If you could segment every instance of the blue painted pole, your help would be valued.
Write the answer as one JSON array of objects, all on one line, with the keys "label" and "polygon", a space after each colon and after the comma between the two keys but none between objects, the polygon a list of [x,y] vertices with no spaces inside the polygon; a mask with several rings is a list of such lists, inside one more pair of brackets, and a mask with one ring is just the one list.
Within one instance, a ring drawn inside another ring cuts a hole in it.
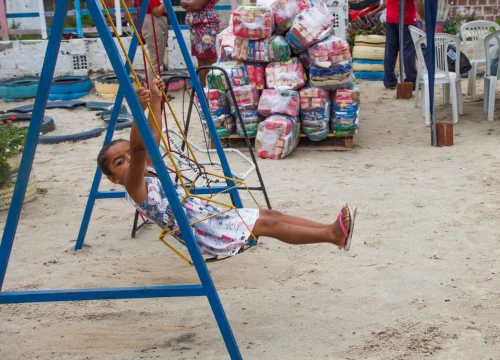
[{"label": "blue painted pole", "polygon": [[434,88],[435,76],[435,40],[434,42],[437,11],[437,4],[438,0],[425,0],[425,12],[427,36],[427,64],[429,84],[429,102],[431,114],[433,142],[433,146],[437,148],[436,120],[435,117]]},{"label": "blue painted pole", "polygon": [[83,38],[83,31],[81,13],[81,7],[80,0],[74,0],[75,15],[77,28],[77,34],[78,38]]},{"label": "blue painted pole", "polygon": [[[98,197],[100,183],[102,176],[102,171],[97,167],[96,170],[90,192],[77,240],[75,246],[75,250],[80,250],[83,245],[90,221],[95,201]],[[123,102],[124,92],[124,88],[120,85],[110,119],[104,141],[104,146],[112,140],[120,109]],[[133,63],[138,45],[138,40],[134,33],[129,49],[128,55],[132,62]],[[144,0],[139,11],[142,19],[145,15],[149,0]],[[130,69],[126,60],[125,62],[125,68],[127,75],[130,74]]]},{"label": "blue painted pole", "polygon": [[[225,177],[233,177],[230,167],[224,152],[209,110],[205,95],[194,66],[191,59],[191,55],[187,47],[174,10],[170,1],[165,1],[164,3],[173,29],[177,39],[179,46],[187,67],[191,80],[193,86],[200,102],[201,107],[214,144],[216,148]],[[234,189],[227,193],[232,193],[234,204],[237,208],[241,208],[242,206],[241,198],[237,189]],[[233,181],[228,180],[227,183],[230,188],[235,185]]]},{"label": "blue painted pole", "polygon": [[[108,29],[104,18],[99,9],[95,0],[86,0],[93,18],[120,84],[124,87],[124,94],[135,120],[136,124],[165,192],[166,196],[184,239],[189,252],[210,304],[229,353],[232,359],[242,359],[235,339],[214,285],[194,236],[193,232],[179,199],[156,142],[148,125],[147,120],[125,69],[120,61],[120,55]],[[180,44],[184,44],[181,49],[185,50],[185,60],[189,70],[193,73],[191,79],[198,92],[200,100],[204,99],[204,95],[186,47],[178,24],[171,4],[168,0],[165,4]],[[219,141],[215,142],[218,149],[221,162],[225,164],[226,168],[230,172],[228,163]],[[211,120],[206,101],[202,101],[207,118]],[[212,122],[211,123],[214,136],[216,133]]]},{"label": "blue painted pole", "polygon": [[49,38],[37,93],[23,153],[15,187],[0,246],[0,292],[2,288],[17,228],[32,167],[34,157],[39,137],[42,119],[43,119],[59,50],[69,0],[59,0],[56,9],[53,21],[51,34]]}]

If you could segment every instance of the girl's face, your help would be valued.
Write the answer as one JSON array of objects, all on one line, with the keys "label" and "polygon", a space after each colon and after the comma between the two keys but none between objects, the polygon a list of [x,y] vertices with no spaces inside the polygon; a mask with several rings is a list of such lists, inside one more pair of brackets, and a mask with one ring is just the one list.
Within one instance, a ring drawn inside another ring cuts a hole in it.
[{"label": "girl's face", "polygon": [[128,169],[130,161],[130,142],[123,141],[115,144],[108,149],[107,156],[107,160],[109,171],[113,174],[108,176],[107,176],[110,181],[116,184],[124,185],[125,175]]}]

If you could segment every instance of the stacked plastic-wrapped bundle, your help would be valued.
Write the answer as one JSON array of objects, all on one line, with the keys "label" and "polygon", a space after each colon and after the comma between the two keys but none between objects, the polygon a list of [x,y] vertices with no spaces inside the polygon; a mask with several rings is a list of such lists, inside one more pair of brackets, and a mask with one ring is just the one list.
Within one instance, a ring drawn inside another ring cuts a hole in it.
[{"label": "stacked plastic-wrapped bundle", "polygon": [[209,89],[217,89],[225,92],[229,90],[229,86],[233,86],[231,87],[248,85],[249,83],[247,71],[244,63],[239,61],[230,61],[228,62],[217,63],[216,66],[224,69],[228,73],[229,81],[229,85],[228,83],[222,71],[218,70],[210,70],[207,75],[207,85]]},{"label": "stacked plastic-wrapped bundle", "polygon": [[333,101],[331,127],[335,135],[353,135],[358,133],[359,129],[359,88],[354,88],[350,90],[346,89],[341,89],[336,91]]},{"label": "stacked plastic-wrapped bundle", "polygon": [[263,90],[265,87],[265,68],[263,64],[253,63],[246,63],[245,66],[248,78],[248,81],[250,85],[254,85],[258,90]]},{"label": "stacked plastic-wrapped bundle", "polygon": [[314,6],[318,2],[314,0],[277,0],[271,4],[271,8],[274,15],[276,27],[276,32],[280,34],[285,34],[291,27],[293,23],[294,18],[298,15],[303,11]]},{"label": "stacked plastic-wrapped bundle", "polygon": [[274,36],[269,39],[265,39],[255,40],[237,37],[235,38],[233,51],[231,56],[235,59],[251,62],[262,62],[281,61],[285,61],[289,59],[291,55],[291,50],[289,45],[282,36]]},{"label": "stacked plastic-wrapped bundle", "polygon": [[346,41],[335,36],[331,36],[326,39],[310,47],[308,52],[310,60],[310,67],[309,71],[310,85],[316,87],[330,89],[336,89],[348,86],[352,81],[352,66],[349,46]]},{"label": "stacked plastic-wrapped bundle", "polygon": [[273,89],[265,89],[262,93],[258,106],[259,113],[264,116],[270,116],[273,114],[281,114],[295,117],[299,115],[300,111],[300,100],[298,92],[293,90]]},{"label": "stacked plastic-wrapped bundle", "polygon": [[[217,130],[218,137],[226,137],[234,132],[235,124],[234,119],[230,112],[229,104],[225,92],[217,89],[204,89],[205,94],[209,107],[211,116]],[[206,127],[206,120],[201,108],[201,106],[197,95],[195,95],[195,103],[201,118],[202,122]]]},{"label": "stacked plastic-wrapped bundle", "polygon": [[234,36],[232,27],[228,27],[222,31],[217,35],[216,42],[216,49],[218,57],[218,62],[223,62],[230,61],[234,60],[232,54],[236,37]]},{"label": "stacked plastic-wrapped bundle", "polygon": [[284,62],[272,62],[266,66],[266,80],[267,88],[274,89],[274,88],[287,89],[292,89],[296,90],[301,88],[304,86],[307,79],[302,65],[298,58],[292,58],[288,61]]},{"label": "stacked plastic-wrapped bundle", "polygon": [[331,111],[330,110],[331,104],[329,91],[311,87],[303,88],[300,92],[300,105],[301,109],[300,114],[302,129],[311,141],[319,141],[325,139],[328,135],[330,128],[329,124]]},{"label": "stacked plastic-wrapped bundle", "polygon": [[[251,85],[245,85],[247,86],[235,87],[233,90],[243,123],[249,137],[255,137],[257,132],[258,124],[260,122],[261,118],[257,110],[259,102],[259,93],[255,86]],[[228,96],[232,115],[236,118],[236,132],[238,136],[244,136],[243,130],[237,115],[236,109],[229,91],[227,95]]]},{"label": "stacked plastic-wrapped bundle", "polygon": [[236,37],[258,40],[263,39],[270,38],[274,30],[275,24],[273,15],[269,7],[263,6],[239,6],[233,13],[233,32]]},{"label": "stacked plastic-wrapped bundle", "polygon": [[299,141],[300,127],[296,118],[284,115],[273,115],[259,124],[255,145],[258,157],[266,159],[281,159],[289,155],[296,147]]},{"label": "stacked plastic-wrapped bundle", "polygon": [[290,30],[286,35],[287,40],[295,53],[299,54],[301,52],[305,51],[312,45],[326,38],[332,33],[333,29],[334,18],[323,3],[318,3],[317,5],[305,10],[295,17],[293,24]]}]

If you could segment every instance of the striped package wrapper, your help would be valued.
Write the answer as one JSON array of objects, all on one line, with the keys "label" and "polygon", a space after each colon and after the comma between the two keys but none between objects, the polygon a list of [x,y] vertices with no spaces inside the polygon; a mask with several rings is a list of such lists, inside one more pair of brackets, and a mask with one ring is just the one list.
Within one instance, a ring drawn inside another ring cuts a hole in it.
[{"label": "striped package wrapper", "polygon": [[273,114],[279,114],[288,115],[294,117],[298,116],[300,112],[300,100],[298,92],[293,90],[271,89],[264,89],[259,102],[258,109],[259,113],[264,116],[269,116]]},{"label": "striped package wrapper", "polygon": [[290,31],[286,35],[286,39],[295,53],[299,53],[307,50],[310,46],[327,38],[333,31],[334,16],[333,16],[323,3],[319,3],[311,8],[305,10],[296,16]]},{"label": "striped package wrapper", "polygon": [[311,46],[308,51],[310,59],[310,63],[317,68],[329,68],[334,66],[334,65],[351,59],[350,47],[346,41],[333,35],[326,39]]},{"label": "striped package wrapper", "polygon": [[[214,122],[218,121],[219,118],[224,119],[230,114],[229,107],[229,103],[227,99],[226,95],[223,91],[215,89],[206,89],[205,87],[204,91],[209,107],[210,113]],[[195,105],[200,115],[202,122],[206,122],[197,94],[195,94]]]},{"label": "striped package wrapper", "polygon": [[300,132],[300,125],[297,118],[283,115],[272,115],[272,116],[263,121],[259,124],[255,144],[255,148],[259,157],[265,159],[281,159],[291,154],[298,144]]},{"label": "striped package wrapper", "polygon": [[272,62],[266,66],[266,80],[267,88],[272,89],[285,89],[296,90],[302,88],[305,84],[307,78],[302,65],[298,58],[295,57],[285,62]]},{"label": "striped package wrapper", "polygon": [[332,130],[334,134],[339,136],[346,135],[356,135],[359,131],[359,110],[355,111],[334,111],[332,116],[330,125]]},{"label": "striped package wrapper", "polygon": [[300,93],[301,109],[300,114],[302,130],[308,137],[311,141],[319,141],[324,139],[327,137],[330,130],[330,114],[331,103],[329,91],[310,87],[301,90]]},{"label": "striped package wrapper", "polygon": [[265,6],[239,6],[233,13],[233,34],[238,37],[257,40],[270,38],[275,28],[274,16],[269,7]]},{"label": "striped package wrapper", "polygon": [[348,88],[352,86],[353,79],[352,74],[352,65],[350,60],[335,64],[333,67],[327,68],[316,68],[313,66],[310,67],[309,72],[309,83],[312,87],[316,87],[324,89],[336,90],[337,89]]}]

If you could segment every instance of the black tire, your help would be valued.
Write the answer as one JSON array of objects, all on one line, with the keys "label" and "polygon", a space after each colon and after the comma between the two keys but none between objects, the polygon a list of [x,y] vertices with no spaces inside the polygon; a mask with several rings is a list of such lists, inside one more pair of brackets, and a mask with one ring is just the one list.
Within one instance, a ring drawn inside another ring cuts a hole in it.
[{"label": "black tire", "polygon": [[121,130],[126,128],[130,128],[132,126],[133,122],[133,120],[129,120],[125,121],[116,123],[115,130]]},{"label": "black tire", "polygon": [[105,128],[98,128],[79,133],[66,135],[52,136],[40,136],[38,144],[58,144],[66,142],[77,142],[81,141],[100,136],[102,132],[106,130]]},{"label": "black tire", "polygon": [[22,77],[20,78],[15,78],[7,80],[0,82],[0,98],[7,99],[23,99],[36,97],[38,86],[40,79],[39,77]]},{"label": "black tire", "polygon": [[[85,101],[71,100],[73,101],[51,101],[47,102],[46,110],[47,109],[52,109],[57,108],[68,109],[83,105],[87,104],[86,103]],[[26,113],[32,112],[34,107],[34,104],[29,104],[31,105],[27,105],[14,108],[7,111],[7,112]]]},{"label": "black tire", "polygon": [[[43,119],[41,124],[40,133],[43,135],[55,130],[55,124],[54,120],[50,117],[45,115]],[[12,122],[21,121],[30,121],[31,119],[31,114],[8,114],[6,115],[1,115],[0,117],[0,121],[2,121],[11,120]],[[19,126],[23,128],[28,128],[28,126],[23,125]]]},{"label": "black tire", "polygon": [[61,76],[53,79],[50,89],[50,94],[67,94],[88,93],[92,87],[92,81],[89,77],[81,76]]},{"label": "black tire", "polygon": [[[117,118],[118,123],[128,121],[133,121],[134,119],[133,115],[131,113],[125,112],[127,113],[119,113],[118,116],[118,120]],[[111,113],[110,112],[106,112],[101,114],[101,119],[106,122],[109,122],[111,117]]]},{"label": "black tire", "polygon": [[115,104],[112,102],[86,102],[85,106],[89,109],[92,110],[101,110],[105,111],[111,109],[109,108]]}]

